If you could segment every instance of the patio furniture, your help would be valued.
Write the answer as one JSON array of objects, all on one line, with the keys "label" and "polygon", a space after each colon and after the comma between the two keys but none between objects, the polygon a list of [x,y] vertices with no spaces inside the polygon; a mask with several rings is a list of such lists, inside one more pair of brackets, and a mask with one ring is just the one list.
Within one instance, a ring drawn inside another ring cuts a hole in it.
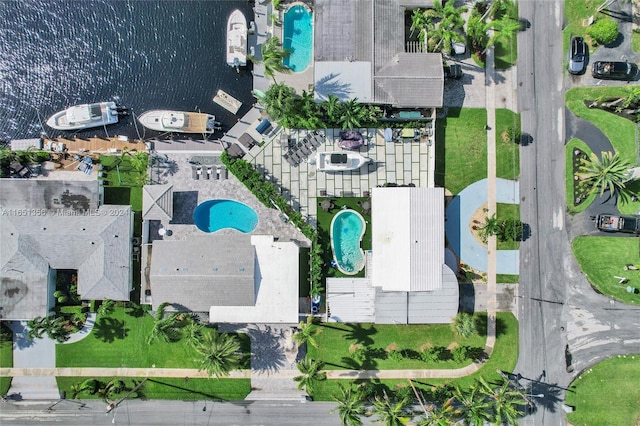
[{"label": "patio furniture", "polygon": [[249,134],[248,133],[244,133],[238,138],[238,142],[247,148],[247,149],[251,149],[256,143],[255,139]]},{"label": "patio furniture", "polygon": [[205,179],[209,180],[211,176],[211,170],[212,169],[208,168],[206,169],[206,173],[204,173]]},{"label": "patio furniture", "polygon": [[221,176],[221,167],[217,167],[216,172],[216,180],[220,180]]},{"label": "patio furniture", "polygon": [[291,158],[289,154],[283,154],[283,158],[292,166],[297,166],[297,165],[293,159]]},{"label": "patio furniture", "polygon": [[238,144],[234,143],[227,148],[227,152],[231,157],[236,158],[242,158],[245,154],[244,150],[243,150]]},{"label": "patio furniture", "polygon": [[300,151],[307,156],[312,154],[313,151],[305,144],[306,139],[299,143],[298,146],[299,151]]},{"label": "patio furniture", "polygon": [[272,125],[269,120],[265,119],[264,119],[257,125],[256,130],[259,134],[263,134],[267,132],[272,126]]}]

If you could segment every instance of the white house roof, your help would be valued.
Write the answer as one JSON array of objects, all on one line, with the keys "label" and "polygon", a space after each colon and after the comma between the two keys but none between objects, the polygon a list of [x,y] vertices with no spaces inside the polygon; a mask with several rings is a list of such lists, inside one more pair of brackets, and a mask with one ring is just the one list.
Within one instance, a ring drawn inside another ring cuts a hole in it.
[{"label": "white house roof", "polygon": [[255,247],[256,263],[256,297],[254,306],[211,306],[209,314],[209,321],[213,323],[277,323],[294,324],[298,323],[299,301],[299,248],[296,243],[289,241],[274,241],[273,236],[267,235],[251,235],[251,244]]},{"label": "white house roof", "polygon": [[385,291],[433,291],[442,288],[442,266],[444,262],[444,190],[440,188],[390,187],[377,187],[372,189],[372,216],[375,222],[372,227],[373,269],[371,277],[373,285]]}]

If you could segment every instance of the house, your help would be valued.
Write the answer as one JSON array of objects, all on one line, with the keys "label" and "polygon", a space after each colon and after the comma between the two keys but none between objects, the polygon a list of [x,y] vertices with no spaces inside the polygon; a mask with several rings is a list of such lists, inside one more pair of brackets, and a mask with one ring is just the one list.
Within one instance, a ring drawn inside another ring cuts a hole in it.
[{"label": "house", "polygon": [[444,76],[441,53],[424,53],[413,44],[405,42],[405,11],[421,7],[433,7],[433,0],[350,0],[315,0],[314,41],[314,91],[316,100],[327,100],[330,93],[342,100],[357,98],[360,102],[387,105],[397,108],[439,108],[443,106]]},{"label": "house", "polygon": [[234,233],[229,235],[221,234],[197,235],[184,240],[157,240],[153,242],[149,276],[150,298],[153,309],[165,302],[170,303],[170,309],[203,313],[208,313],[210,323],[279,323],[294,324],[298,322],[299,286],[299,246],[293,241],[279,241],[268,235],[253,235]]},{"label": "house", "polygon": [[13,180],[3,180],[0,195],[0,267],[1,274],[0,295],[0,320],[28,320],[38,316],[46,316],[54,303],[55,279],[57,270],[73,270],[77,272],[77,292],[82,299],[109,299],[128,302],[132,286],[132,252],[133,214],[130,206],[99,205],[98,181]]},{"label": "house", "polygon": [[329,320],[340,322],[366,322],[388,324],[449,323],[458,311],[459,290],[455,273],[445,261],[444,218],[444,188],[390,187],[372,188],[372,250],[367,265],[367,276],[363,278],[327,278],[327,307]]}]

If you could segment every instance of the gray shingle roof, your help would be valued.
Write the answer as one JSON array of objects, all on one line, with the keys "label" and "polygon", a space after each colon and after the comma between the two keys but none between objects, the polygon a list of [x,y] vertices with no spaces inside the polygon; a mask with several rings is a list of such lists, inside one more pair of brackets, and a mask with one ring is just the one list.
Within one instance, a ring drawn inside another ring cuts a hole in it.
[{"label": "gray shingle roof", "polygon": [[143,188],[143,205],[142,216],[144,220],[163,220],[170,221],[173,217],[173,185],[169,184],[164,185],[145,185]]},{"label": "gray shingle roof", "polygon": [[60,209],[71,210],[94,209],[98,208],[99,202],[98,181],[66,181],[25,179],[21,180],[13,180],[1,179],[0,184],[0,206],[5,209],[22,208],[56,210]]},{"label": "gray shingle roof", "polygon": [[154,241],[150,273],[150,277],[153,307],[157,308],[163,302],[174,304],[177,309],[199,312],[208,312],[211,306],[253,306],[260,280],[259,270],[256,266],[255,248],[251,243],[251,235],[214,235],[192,236],[188,240]]},{"label": "gray shingle roof", "polygon": [[[120,206],[108,205],[96,210],[81,212],[70,210],[48,212],[32,216],[14,215],[15,208],[7,209],[3,207],[7,213],[0,222],[0,267],[2,271],[2,314],[4,319],[30,319],[34,317],[47,315],[47,299],[54,289],[48,289],[49,269],[74,269],[78,271],[78,293],[84,299],[99,299],[128,300],[131,289],[131,239],[133,227],[133,215],[130,206]],[[24,289],[24,293],[13,291],[12,288]]]}]

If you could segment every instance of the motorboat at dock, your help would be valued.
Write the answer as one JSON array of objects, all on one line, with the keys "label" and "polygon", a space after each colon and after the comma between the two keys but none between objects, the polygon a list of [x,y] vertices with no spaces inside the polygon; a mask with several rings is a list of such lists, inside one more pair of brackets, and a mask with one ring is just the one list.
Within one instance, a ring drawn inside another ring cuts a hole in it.
[{"label": "motorboat at dock", "polygon": [[337,171],[346,171],[358,169],[364,165],[373,162],[370,158],[365,157],[356,152],[344,151],[332,151],[330,152],[319,152],[316,156],[316,170],[328,172]]},{"label": "motorboat at dock", "polygon": [[56,130],[78,130],[104,126],[117,123],[119,120],[119,116],[125,109],[120,107],[112,101],[96,103],[76,105],[56,113],[47,120],[46,124]]},{"label": "motorboat at dock", "polygon": [[227,26],[227,51],[226,58],[228,65],[234,67],[238,70],[242,66],[246,66],[247,60],[247,22],[245,16],[241,11],[236,9],[231,14],[228,19]]},{"label": "motorboat at dock", "polygon": [[190,112],[163,110],[151,110],[145,112],[138,117],[139,122],[148,129],[163,132],[191,133],[196,134],[211,134],[221,129],[220,123],[215,120],[215,116],[210,114],[195,112]]}]

